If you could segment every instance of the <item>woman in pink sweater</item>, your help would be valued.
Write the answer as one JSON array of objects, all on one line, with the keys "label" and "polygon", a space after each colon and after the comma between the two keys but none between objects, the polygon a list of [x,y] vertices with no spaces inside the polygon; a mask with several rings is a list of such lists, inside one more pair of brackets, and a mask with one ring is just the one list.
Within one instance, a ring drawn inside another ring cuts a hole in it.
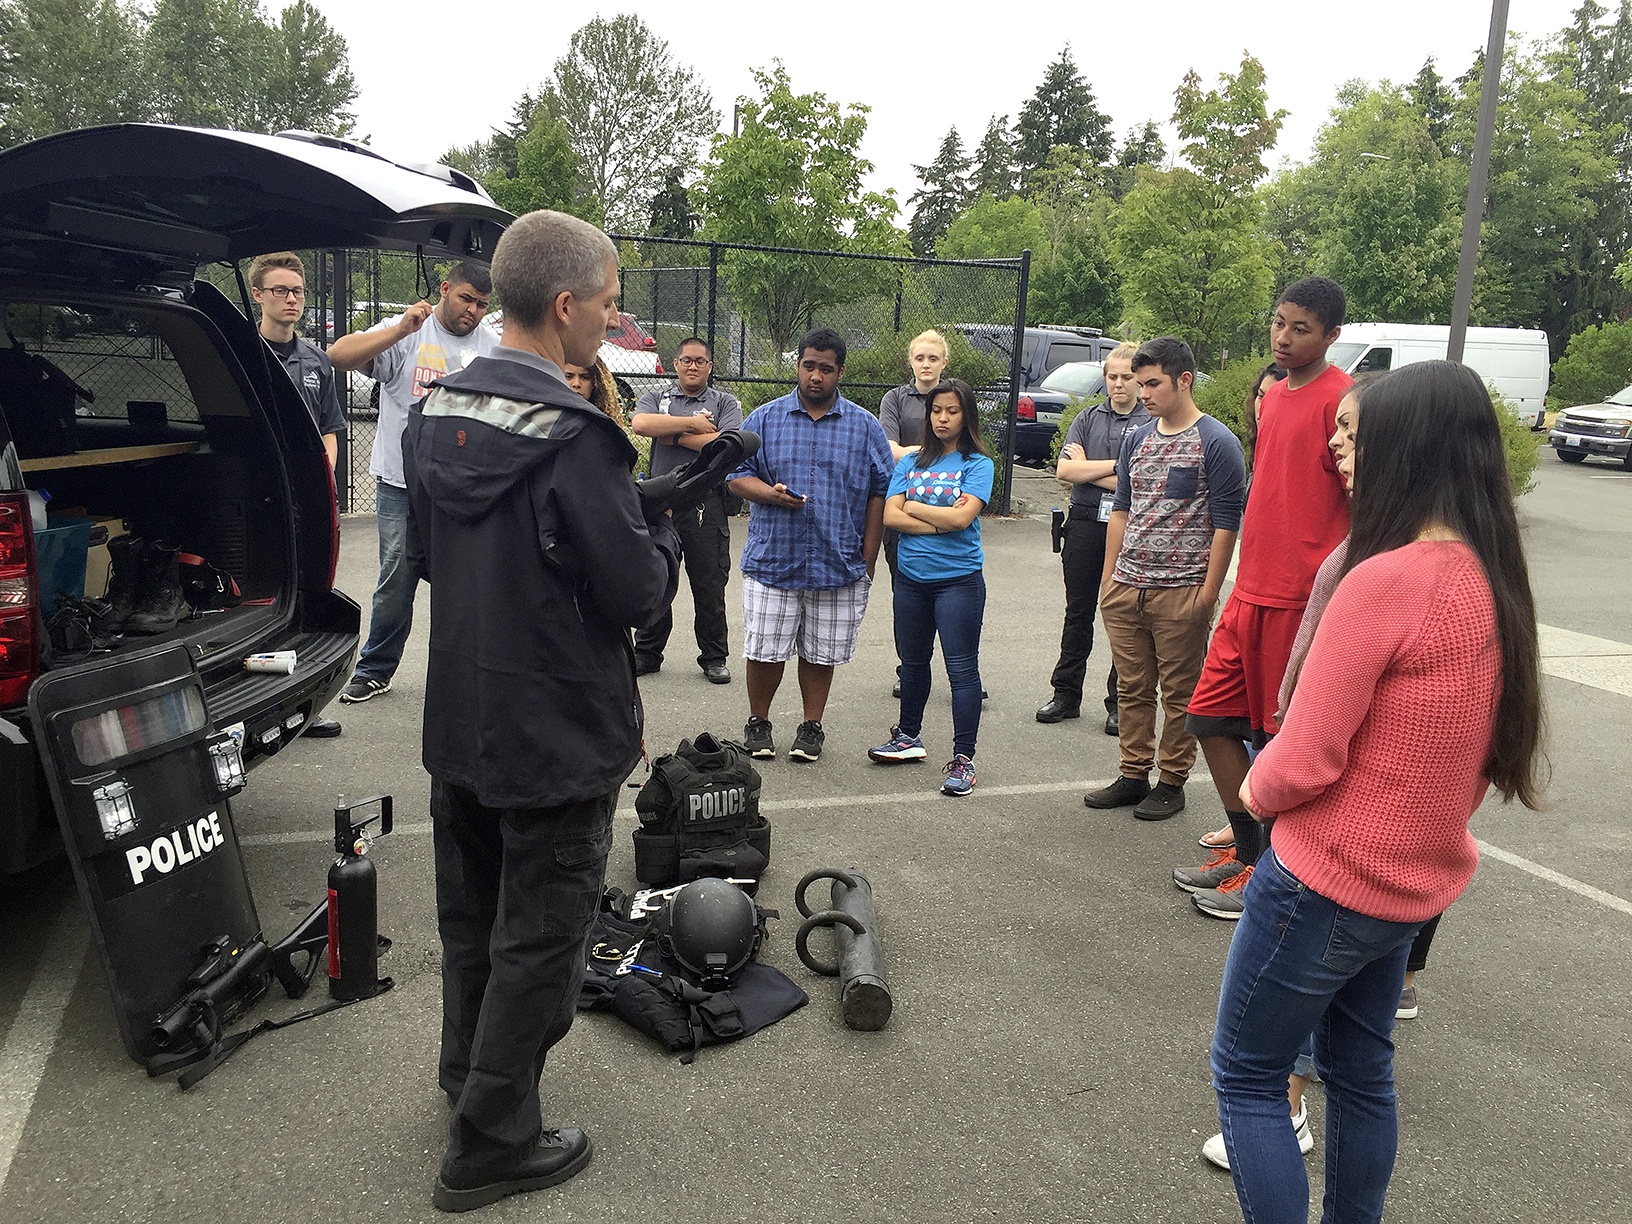
[{"label": "woman in pink sweater", "polygon": [[1287,1080],[1300,1046],[1313,1033],[1317,1068],[1327,1088],[1327,1172],[1323,1222],[1349,1224],[1380,1220],[1398,1141],[1391,1034],[1410,945],[1422,923],[1443,911],[1467,887],[1478,857],[1467,823],[1489,788],[1536,808],[1541,730],[1539,663],[1533,602],[1498,427],[1487,390],[1476,374],[1459,364],[1432,362],[1404,367],[1360,388],[1350,546],[1344,571],[1303,664],[1283,731],[1259,756],[1240,791],[1243,804],[1261,821],[1274,820],[1270,844],[1245,891],[1245,907],[1225,968],[1211,1057],[1222,1131],[1243,1215],[1254,1224],[1308,1221],[1308,1181],[1287,1111]]}]

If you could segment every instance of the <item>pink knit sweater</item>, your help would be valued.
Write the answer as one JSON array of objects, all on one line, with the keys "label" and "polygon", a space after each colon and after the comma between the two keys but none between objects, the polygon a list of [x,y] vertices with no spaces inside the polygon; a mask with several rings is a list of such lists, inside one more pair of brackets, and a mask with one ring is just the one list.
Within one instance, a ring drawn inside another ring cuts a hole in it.
[{"label": "pink knit sweater", "polygon": [[1466,825],[1490,785],[1484,771],[1500,689],[1501,660],[1492,597],[1481,565],[1471,550],[1461,543],[1418,542],[1364,561],[1341,581],[1318,627],[1282,732],[1261,752],[1250,773],[1250,792],[1257,812],[1276,817],[1271,842],[1278,857],[1306,886],[1347,908],[1388,921],[1415,922],[1440,914],[1465,888],[1476,868],[1477,850]]}]

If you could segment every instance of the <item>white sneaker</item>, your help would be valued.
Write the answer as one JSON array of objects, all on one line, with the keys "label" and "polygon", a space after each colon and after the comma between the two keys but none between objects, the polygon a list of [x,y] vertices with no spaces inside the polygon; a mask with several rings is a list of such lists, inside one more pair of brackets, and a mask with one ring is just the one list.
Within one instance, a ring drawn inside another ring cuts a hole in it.
[{"label": "white sneaker", "polygon": [[[1209,1162],[1219,1168],[1228,1171],[1230,1167],[1222,1132],[1214,1135],[1203,1144],[1202,1155]],[[1300,1152],[1306,1156],[1313,1148],[1314,1144],[1313,1135],[1308,1123],[1306,1105],[1302,1105],[1298,1113],[1291,1118],[1297,1138]]]}]

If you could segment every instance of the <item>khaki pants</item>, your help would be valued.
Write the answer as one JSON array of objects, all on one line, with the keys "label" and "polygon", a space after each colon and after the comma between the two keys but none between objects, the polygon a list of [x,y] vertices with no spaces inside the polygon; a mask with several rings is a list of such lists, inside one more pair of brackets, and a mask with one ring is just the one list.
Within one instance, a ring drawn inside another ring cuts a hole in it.
[{"label": "khaki pants", "polygon": [[[1177,786],[1185,783],[1197,753],[1197,739],[1185,729],[1187,706],[1205,661],[1214,606],[1202,606],[1200,585],[1176,588],[1138,588],[1110,581],[1101,592],[1100,609],[1117,674],[1120,729],[1120,772],[1125,776],[1146,779],[1155,764],[1161,781]],[[1165,716],[1157,755],[1156,717],[1158,685]]]}]

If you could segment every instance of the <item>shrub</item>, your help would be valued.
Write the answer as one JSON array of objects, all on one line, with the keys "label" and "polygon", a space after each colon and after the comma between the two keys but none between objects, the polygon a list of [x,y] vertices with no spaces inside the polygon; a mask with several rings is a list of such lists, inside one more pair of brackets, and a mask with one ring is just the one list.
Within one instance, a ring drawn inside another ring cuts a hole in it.
[{"label": "shrub", "polygon": [[1504,448],[1507,468],[1512,482],[1515,497],[1521,497],[1535,488],[1534,473],[1539,460],[1539,452],[1543,435],[1533,431],[1528,421],[1520,419],[1515,405],[1503,397],[1492,387],[1490,391],[1494,408],[1496,412]]},{"label": "shrub", "polygon": [[1560,408],[1601,401],[1614,392],[1632,383],[1632,322],[1592,325],[1570,338],[1563,355],[1554,365],[1549,397],[1550,406]]}]

